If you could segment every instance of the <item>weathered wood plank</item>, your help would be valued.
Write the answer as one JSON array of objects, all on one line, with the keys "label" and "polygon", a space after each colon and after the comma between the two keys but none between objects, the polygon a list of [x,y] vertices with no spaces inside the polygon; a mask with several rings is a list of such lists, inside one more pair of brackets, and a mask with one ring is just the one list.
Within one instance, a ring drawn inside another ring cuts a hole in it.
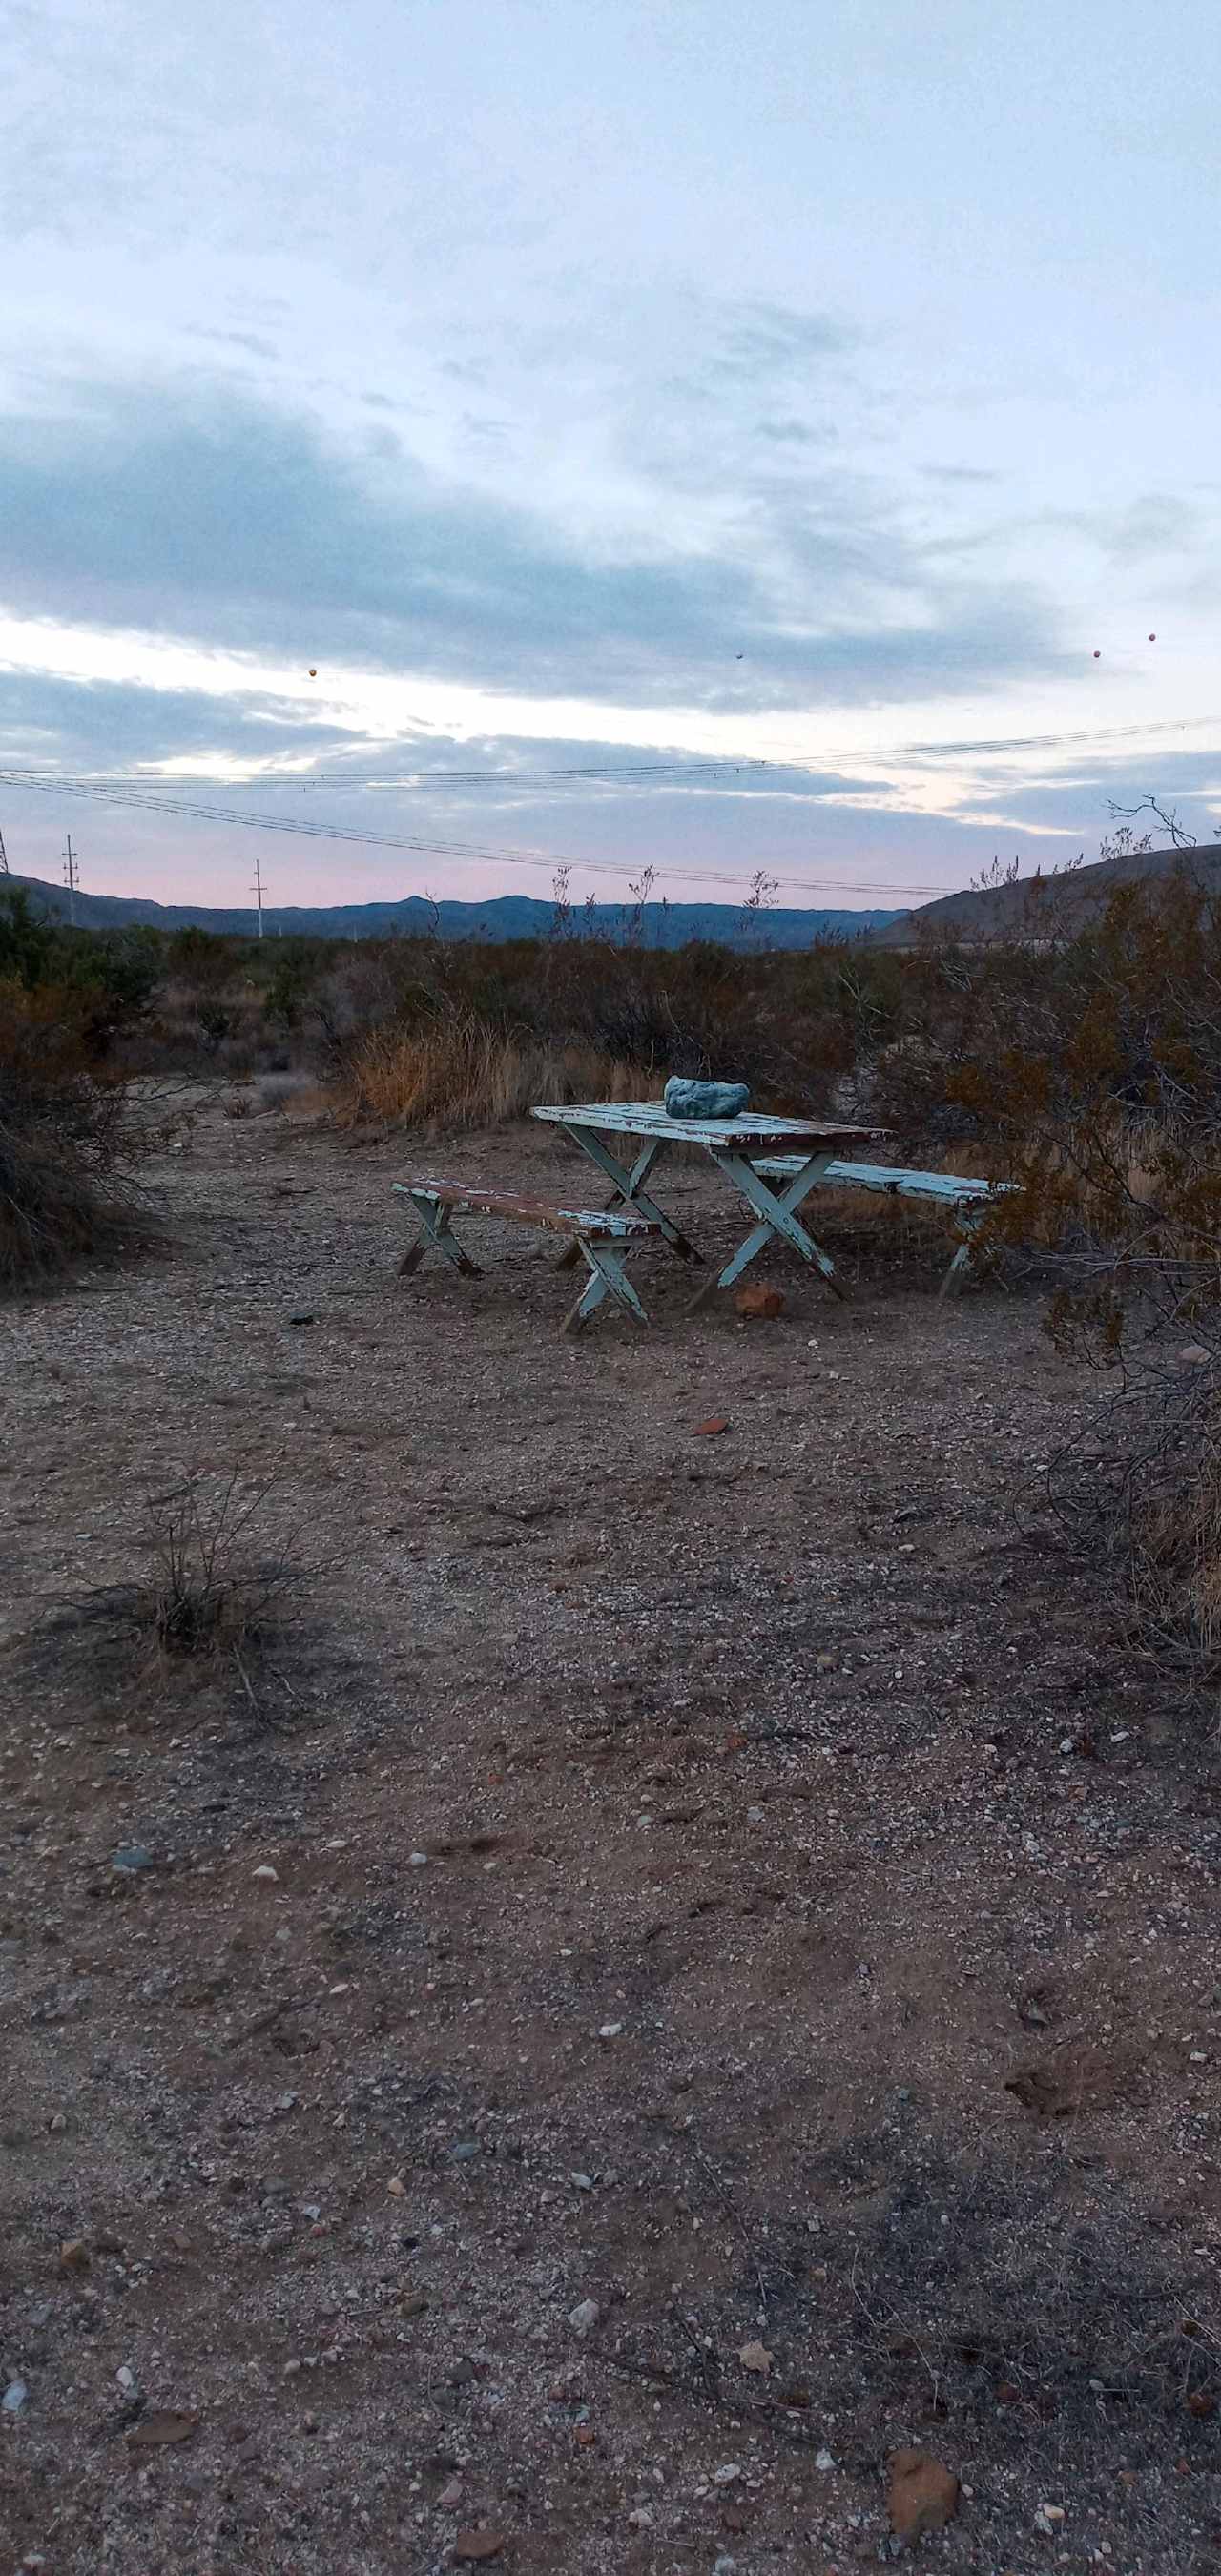
[{"label": "weathered wood plank", "polygon": [[[891,1195],[934,1198],[955,1204],[986,1201],[992,1197],[1008,1193],[1017,1185],[905,1168],[846,1162],[832,1159],[822,1177],[826,1187],[858,1187]],[[796,1173],[801,1167],[797,1157],[774,1157],[761,1162],[755,1167],[767,1177],[780,1178]]]},{"label": "weathered wood plank", "polygon": [[843,1124],[819,1118],[791,1118],[748,1112],[736,1118],[717,1120],[672,1119],[659,1102],[538,1106],[531,1113],[536,1119],[573,1129],[586,1128],[604,1133],[658,1138],[666,1142],[706,1146],[730,1145],[749,1151],[752,1146],[765,1148],[790,1140],[813,1148],[872,1143],[886,1131],[855,1124]]},{"label": "weathered wood plank", "polygon": [[440,1180],[429,1179],[391,1185],[397,1193],[452,1211],[497,1217],[578,1238],[587,1237],[611,1242],[644,1238],[661,1233],[660,1225],[651,1218],[565,1207],[529,1194],[507,1192]]}]

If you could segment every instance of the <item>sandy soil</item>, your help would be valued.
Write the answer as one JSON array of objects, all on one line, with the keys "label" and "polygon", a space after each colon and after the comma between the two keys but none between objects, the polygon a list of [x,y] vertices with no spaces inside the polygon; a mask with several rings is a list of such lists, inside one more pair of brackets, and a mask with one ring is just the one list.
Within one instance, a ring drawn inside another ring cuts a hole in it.
[{"label": "sandy soil", "polygon": [[[860,1278],[851,1306],[772,1262],[789,1301],[778,1323],[684,1315],[685,1274],[660,1256],[636,1264],[656,1329],[611,1316],[568,1344],[554,1244],[513,1233],[484,1281],[395,1273],[408,1231],[388,1189],[413,1156],[294,1131],[281,1116],[227,1121],[215,1101],[161,1174],[170,1249],[3,1318],[2,1461],[7,1597],[0,1853],[0,2385],[0,2569],[375,2576],[485,2561],[533,2576],[848,2570],[898,2552],[885,2505],[888,2455],[912,2444],[962,2479],[958,2513],[916,2555],[945,2570],[1209,2571],[1220,2565],[1216,1884],[1221,1797],[1211,1716],[1118,1638],[1090,1578],[1016,1533],[1037,1468],[1097,1400],[1040,1336],[1038,1299],[987,1289],[939,1308],[936,1249],[878,1263],[844,1217],[827,1234]],[[217,1665],[155,1664],[95,1593],[142,1577],[150,1502],[193,1474],[207,1515],[237,1469],[240,1496],[267,1489],[238,1544],[250,1561],[292,1559],[270,1634]],[[572,1191],[561,1140],[528,1134],[426,1151],[461,1177]],[[694,1162],[672,1164],[664,1195],[714,1253],[743,1231],[736,1209]]]}]

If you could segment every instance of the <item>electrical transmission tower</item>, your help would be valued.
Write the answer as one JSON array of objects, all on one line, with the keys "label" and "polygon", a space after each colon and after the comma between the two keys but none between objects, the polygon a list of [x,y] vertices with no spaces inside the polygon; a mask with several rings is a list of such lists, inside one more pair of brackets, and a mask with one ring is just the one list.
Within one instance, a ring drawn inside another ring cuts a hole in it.
[{"label": "electrical transmission tower", "polygon": [[69,892],[70,902],[70,919],[74,926],[76,919],[75,906],[75,898],[79,883],[78,854],[73,851],[70,834],[66,838],[66,849],[63,855],[64,865],[64,882]]},{"label": "electrical transmission tower", "polygon": [[258,936],[261,940],[264,935],[263,902],[263,890],[260,861],[256,855],[255,864],[256,872],[253,888],[256,894],[258,925]]}]

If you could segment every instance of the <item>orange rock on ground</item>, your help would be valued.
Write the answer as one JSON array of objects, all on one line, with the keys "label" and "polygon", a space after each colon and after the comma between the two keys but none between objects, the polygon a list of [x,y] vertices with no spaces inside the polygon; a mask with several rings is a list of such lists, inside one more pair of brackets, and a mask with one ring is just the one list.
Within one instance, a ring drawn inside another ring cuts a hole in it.
[{"label": "orange rock on ground", "polygon": [[899,2538],[910,2541],[927,2532],[940,2529],[956,2514],[960,2493],[958,2477],[935,2458],[918,2450],[906,2449],[891,2455],[887,2505],[893,2530]]}]

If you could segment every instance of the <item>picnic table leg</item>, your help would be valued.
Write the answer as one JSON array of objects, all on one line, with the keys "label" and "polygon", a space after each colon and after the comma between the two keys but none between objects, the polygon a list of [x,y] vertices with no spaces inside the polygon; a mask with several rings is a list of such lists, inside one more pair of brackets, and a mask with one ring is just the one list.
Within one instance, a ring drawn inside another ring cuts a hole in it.
[{"label": "picnic table leg", "polygon": [[957,1222],[963,1238],[959,1243],[942,1281],[938,1293],[938,1301],[960,1292],[975,1265],[975,1234],[983,1218],[959,1209]]},{"label": "picnic table leg", "polygon": [[421,1234],[405,1255],[399,1266],[399,1276],[411,1275],[419,1265],[429,1245],[434,1245],[457,1270],[467,1276],[478,1277],[484,1275],[452,1234],[452,1210],[407,1192],[421,1220]]},{"label": "picnic table leg", "polygon": [[585,1258],[590,1274],[580,1295],[565,1321],[564,1332],[577,1332],[609,1294],[642,1324],[647,1326],[648,1318],[633,1285],[625,1273],[625,1252],[616,1246],[579,1239],[575,1247]]},{"label": "picnic table leg", "polygon": [[717,1290],[730,1287],[771,1240],[782,1238],[810,1265],[818,1268],[835,1294],[845,1300],[849,1294],[830,1259],[799,1222],[795,1212],[812,1189],[818,1184],[833,1157],[826,1152],[813,1156],[779,1193],[774,1191],[741,1152],[712,1149],[712,1159],[761,1219],[717,1278],[704,1284],[686,1310],[696,1312]]},{"label": "picnic table leg", "polygon": [[[600,1171],[613,1185],[613,1194],[606,1204],[610,1211],[622,1206],[631,1208],[658,1224],[666,1241],[679,1257],[699,1261],[703,1258],[696,1247],[653,1200],[645,1194],[642,1185],[662,1151],[665,1138],[649,1138],[629,1169],[610,1152],[596,1133],[584,1127],[570,1127],[558,1120],[562,1132],[594,1161]],[[572,1266],[580,1255],[575,1239],[560,1257],[557,1266],[562,1269]]]}]

